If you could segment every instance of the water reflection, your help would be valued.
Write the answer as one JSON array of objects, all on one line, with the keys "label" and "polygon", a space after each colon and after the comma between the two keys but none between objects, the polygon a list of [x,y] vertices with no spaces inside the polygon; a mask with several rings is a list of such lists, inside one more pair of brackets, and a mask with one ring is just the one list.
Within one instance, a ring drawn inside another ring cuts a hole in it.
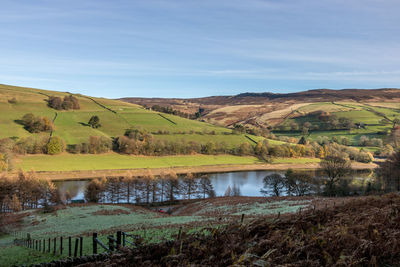
[{"label": "water reflection", "polygon": [[[247,171],[245,172],[232,172],[224,173],[206,174],[210,179],[215,191],[216,196],[223,196],[229,186],[231,188],[238,187],[242,196],[249,196],[254,197],[263,195],[260,191],[263,187],[263,180],[265,176],[273,173],[277,173],[284,176],[285,171]],[[76,181],[60,181],[54,182],[64,197],[69,194],[72,200],[80,199],[84,199],[84,194],[88,181],[82,180]],[[351,176],[355,179],[365,179],[371,177],[374,171],[368,170],[361,171],[354,171]],[[305,171],[315,177],[320,178],[323,176],[321,172],[317,170],[315,171]]]}]

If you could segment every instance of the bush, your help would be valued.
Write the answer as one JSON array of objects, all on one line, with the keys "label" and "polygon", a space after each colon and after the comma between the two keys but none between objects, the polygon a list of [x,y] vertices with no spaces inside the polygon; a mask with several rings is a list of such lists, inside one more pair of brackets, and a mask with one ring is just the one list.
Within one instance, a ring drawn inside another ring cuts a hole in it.
[{"label": "bush", "polygon": [[31,113],[28,113],[23,116],[21,120],[21,124],[24,125],[24,126],[26,130],[32,133],[36,133],[49,131],[53,130],[54,126],[52,122],[49,118],[45,117],[35,116]]},{"label": "bush", "polygon": [[48,106],[55,109],[59,110],[80,109],[80,107],[79,102],[77,98],[71,95],[67,96],[65,96],[64,99],[59,98],[61,97],[50,96],[48,100]]},{"label": "bush", "polygon": [[55,137],[51,137],[46,147],[47,147],[47,154],[53,155],[62,153],[64,151],[65,147],[65,142],[60,137],[56,136]]},{"label": "bush", "polygon": [[9,98],[8,103],[12,104],[16,104],[17,103],[17,99],[14,97],[10,99]]},{"label": "bush", "polygon": [[93,128],[97,128],[101,127],[100,121],[99,117],[95,115],[96,116],[92,116],[89,120],[88,125],[92,127]]}]

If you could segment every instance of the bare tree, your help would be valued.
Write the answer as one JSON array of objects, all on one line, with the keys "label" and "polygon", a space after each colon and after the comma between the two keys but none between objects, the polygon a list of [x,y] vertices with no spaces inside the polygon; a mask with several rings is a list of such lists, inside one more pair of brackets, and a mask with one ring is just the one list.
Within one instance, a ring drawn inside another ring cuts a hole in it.
[{"label": "bare tree", "polygon": [[182,193],[187,196],[187,197],[190,201],[192,195],[194,195],[198,193],[199,185],[198,180],[194,178],[193,174],[191,173],[189,173],[183,178],[182,183]]},{"label": "bare tree", "polygon": [[167,200],[171,201],[175,200],[175,196],[180,193],[181,190],[177,174],[172,170],[170,170],[170,171],[167,175],[165,182],[166,186],[166,194]]},{"label": "bare tree", "polygon": [[265,195],[267,195],[271,192],[267,189],[271,188],[274,195],[276,196],[280,196],[282,193],[285,186],[284,180],[283,180],[282,176],[276,173],[273,173],[268,175],[263,179],[264,189],[262,189],[259,191]]},{"label": "bare tree", "polygon": [[326,156],[320,163],[321,168],[322,170],[326,175],[328,179],[327,182],[326,193],[329,195],[336,195],[335,189],[335,185],[340,181],[340,179],[344,177],[351,172],[351,162],[341,157],[333,156]]},{"label": "bare tree", "polygon": [[212,184],[210,179],[206,176],[204,176],[200,178],[199,186],[200,192],[203,196],[203,200],[204,199],[206,198],[206,194],[209,197],[215,197],[215,192]]}]

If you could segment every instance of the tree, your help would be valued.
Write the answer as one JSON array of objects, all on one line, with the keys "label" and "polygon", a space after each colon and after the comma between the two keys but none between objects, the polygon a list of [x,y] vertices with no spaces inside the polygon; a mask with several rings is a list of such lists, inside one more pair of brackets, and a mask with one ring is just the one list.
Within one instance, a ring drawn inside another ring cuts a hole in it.
[{"label": "tree", "polygon": [[369,146],[370,144],[370,139],[366,136],[364,135],[360,137],[359,141],[359,145],[362,146]]},{"label": "tree", "polygon": [[326,193],[329,195],[334,195],[336,194],[335,189],[335,185],[339,182],[341,178],[345,177],[352,170],[351,167],[351,163],[347,160],[341,157],[335,156],[326,156],[320,163],[321,168],[322,170],[326,175],[328,180],[327,181]]},{"label": "tree", "polygon": [[10,202],[10,206],[9,208],[15,212],[21,211],[22,210],[20,202],[16,194],[13,194],[12,198]]},{"label": "tree", "polygon": [[299,141],[298,144],[304,145],[308,145],[306,144],[308,143],[305,137],[303,136],[302,136]]},{"label": "tree", "polygon": [[100,120],[98,116],[95,115],[93,116],[89,119],[88,125],[92,127],[93,128],[97,128],[101,127]]},{"label": "tree", "polygon": [[260,190],[260,192],[267,196],[268,195],[270,194],[270,190],[268,189],[272,189],[272,194],[273,192],[274,196],[280,196],[285,186],[284,180],[283,180],[282,176],[276,173],[274,173],[267,175],[263,180],[264,188]]},{"label": "tree", "polygon": [[197,179],[195,179],[192,173],[189,173],[183,178],[182,183],[182,193],[190,200],[192,195],[196,195],[198,193],[199,185]]},{"label": "tree", "polygon": [[90,181],[85,191],[85,197],[86,201],[91,202],[97,203],[101,201],[103,197],[103,195],[105,188],[105,180],[95,179],[94,179]]},{"label": "tree", "polygon": [[286,189],[288,195],[303,196],[314,192],[316,188],[315,183],[315,182],[310,174],[302,172],[295,172],[291,169],[288,169],[284,177],[285,181]]},{"label": "tree", "polygon": [[64,140],[57,136],[53,136],[55,137],[51,137],[46,147],[47,149],[47,154],[53,155],[62,153],[63,152],[65,148],[65,144]]},{"label": "tree", "polygon": [[179,182],[178,177],[175,172],[171,170],[167,175],[165,180],[166,194],[167,200],[172,201],[176,200],[175,199],[175,196],[180,193],[180,189],[181,190]]},{"label": "tree", "polygon": [[200,190],[199,190],[203,196],[203,199],[205,199],[207,194],[208,197],[215,197],[215,192],[212,184],[210,179],[206,176],[204,176],[200,178],[200,180],[199,184]]},{"label": "tree", "polygon": [[386,192],[395,191],[400,191],[400,152],[396,152],[396,153],[391,154],[387,160],[381,165],[380,166],[377,171],[379,177],[382,179],[383,183],[383,188]]}]

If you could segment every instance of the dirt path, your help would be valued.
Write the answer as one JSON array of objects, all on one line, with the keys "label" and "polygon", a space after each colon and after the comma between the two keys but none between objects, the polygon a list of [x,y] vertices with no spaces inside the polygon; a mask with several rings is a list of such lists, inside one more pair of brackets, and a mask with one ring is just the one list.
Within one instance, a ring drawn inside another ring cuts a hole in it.
[{"label": "dirt path", "polygon": [[[236,165],[210,165],[190,167],[155,168],[154,169],[150,169],[154,175],[159,175],[164,172],[172,169],[178,174],[184,174],[190,172],[195,174],[218,173],[229,172],[252,171],[275,170],[286,170],[290,168],[300,170],[311,170],[320,168],[319,163],[309,163],[305,164],[258,164]],[[118,177],[126,175],[128,171],[132,176],[142,176],[146,175],[149,169],[142,168],[140,169],[100,170],[76,171],[49,171],[37,172],[37,176],[40,178],[45,178],[51,180],[82,180],[98,178],[106,176],[107,177]],[[352,165],[353,169],[359,170],[366,169],[375,169],[379,165],[372,163],[367,164],[363,163],[353,163]],[[18,173],[11,173],[11,176],[16,175]]]}]

